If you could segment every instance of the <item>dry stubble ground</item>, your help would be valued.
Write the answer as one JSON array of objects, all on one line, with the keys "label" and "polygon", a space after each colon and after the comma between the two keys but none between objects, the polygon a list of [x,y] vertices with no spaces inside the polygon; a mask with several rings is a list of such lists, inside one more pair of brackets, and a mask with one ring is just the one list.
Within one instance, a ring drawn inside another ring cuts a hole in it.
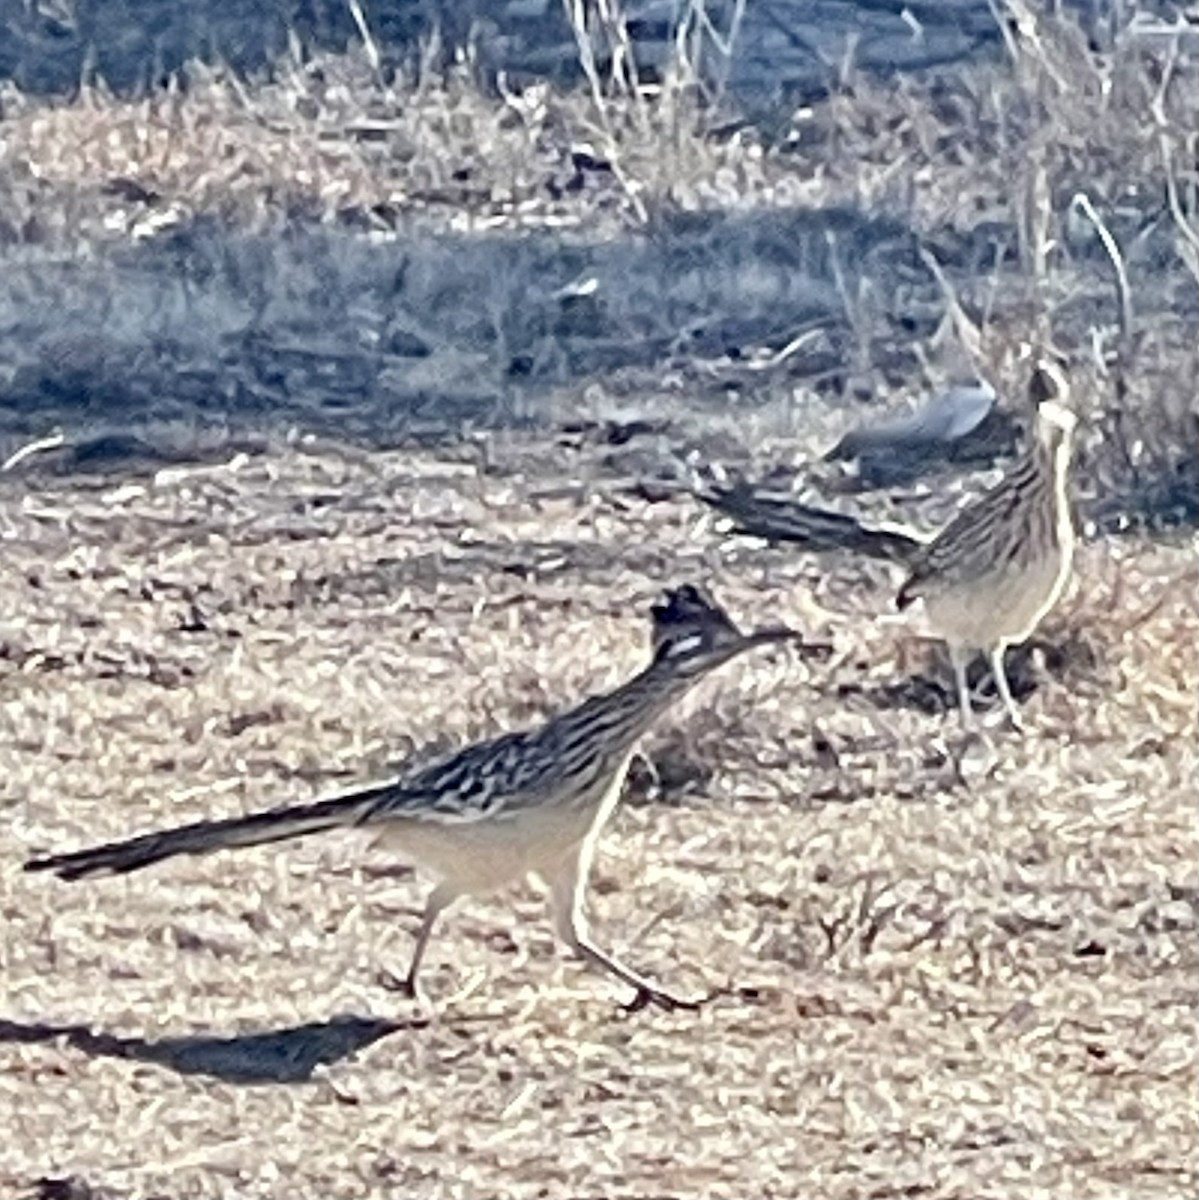
[{"label": "dry stubble ground", "polygon": [[[883,702],[930,662],[894,627],[831,621],[835,656],[821,667],[769,655],[736,664],[649,743],[667,802],[626,804],[603,839],[591,906],[599,939],[674,987],[723,992],[699,1013],[621,1015],[619,990],[559,954],[535,893],[463,908],[447,919],[428,965],[436,1018],[344,1053],[333,1015],[416,1016],[375,978],[407,957],[423,884],[362,849],[353,834],[167,865],[127,879],[68,885],[19,871],[28,853],[308,796],[381,772],[414,744],[458,742],[536,717],[637,668],[645,653],[644,605],[665,583],[705,579],[743,622],[813,618],[793,597],[808,591],[828,611],[866,617],[887,605],[886,573],[846,562],[828,576],[811,560],[717,538],[689,505],[531,498],[548,480],[499,477],[407,454],[347,457],[290,450],[214,472],[184,471],[140,485],[10,487],[4,495],[2,949],[0,1104],[12,1133],[0,1145],[0,1194],[19,1195],[40,1178],[74,1175],[114,1196],[680,1196],[1181,1197],[1195,1194],[1195,577],[1193,547],[1129,543],[1088,549],[1079,590],[1055,628],[1072,628],[1095,660],[1043,685],[1028,702],[1029,735],[964,750],[950,719]],[[264,1069],[303,1076],[312,1038],[330,1058],[307,1081],[240,1083],[255,1045],[163,1042],[304,1027]]]}]

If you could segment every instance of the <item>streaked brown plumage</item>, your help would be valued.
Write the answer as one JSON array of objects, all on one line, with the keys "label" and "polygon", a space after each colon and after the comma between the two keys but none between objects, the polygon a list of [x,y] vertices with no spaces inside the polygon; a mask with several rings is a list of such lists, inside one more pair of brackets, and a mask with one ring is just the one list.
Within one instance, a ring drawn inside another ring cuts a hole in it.
[{"label": "streaked brown plumage", "polygon": [[550,884],[559,935],[579,956],[637,989],[633,1008],[653,1003],[670,1009],[688,1003],[657,987],[595,946],[588,934],[583,908],[585,887],[598,834],[617,803],[634,746],[655,720],[705,676],[737,655],[758,646],[801,639],[783,626],[742,634],[724,611],[698,588],[687,584],[668,593],[665,602],[652,606],[652,662],[618,689],[591,697],[537,729],[510,733],[468,747],[427,767],[382,784],[321,801],[223,820],[205,821],[79,851],[51,855],[26,862],[27,871],[52,871],[65,880],[135,871],[171,857],[275,842],[344,827],[367,827],[381,840],[440,876],[429,898],[403,989],[416,996],[421,962],[438,915],[460,897],[490,893],[532,872]]},{"label": "streaked brown plumage", "polygon": [[986,653],[1008,718],[1018,727],[1019,717],[1002,662],[1007,647],[1025,640],[1058,599],[1069,575],[1076,540],[1065,490],[1076,419],[1068,408],[1068,383],[1056,364],[1043,359],[1034,371],[1031,392],[1038,406],[1031,444],[1021,458],[995,487],[966,506],[934,539],[923,540],[902,529],[871,527],[850,516],[758,493],[744,485],[698,492],[700,498],[733,518],[740,531],[778,541],[793,542],[812,550],[848,550],[908,566],[909,575],[896,597],[901,609],[922,598],[930,627],[948,643],[963,722],[973,722],[965,669],[976,652]]},{"label": "streaked brown plumage", "polygon": [[922,598],[930,627],[948,642],[963,722],[969,726],[972,716],[966,672],[970,657],[980,650],[987,654],[1003,705],[1012,725],[1019,728],[1020,720],[1003,664],[1006,647],[1025,641],[1060,597],[1071,570],[1075,536],[1066,486],[1076,418],[1064,404],[1067,394],[1066,378],[1050,363],[1038,367],[1043,384],[1048,384],[1059,399],[1045,399],[1038,405],[1034,434],[1028,450],[996,486],[960,511],[934,539],[914,552],[910,574],[896,597],[901,609]]}]

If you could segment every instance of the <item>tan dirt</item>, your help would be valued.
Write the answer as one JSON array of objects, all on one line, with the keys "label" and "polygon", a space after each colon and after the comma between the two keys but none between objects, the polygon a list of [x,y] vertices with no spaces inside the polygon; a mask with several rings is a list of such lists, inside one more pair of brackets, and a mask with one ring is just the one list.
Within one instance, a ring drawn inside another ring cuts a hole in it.
[{"label": "tan dirt", "polygon": [[[901,625],[882,623],[894,580],[877,564],[823,561],[722,537],[689,501],[649,506],[594,491],[538,501],[533,484],[411,454],[345,457],[292,450],[214,470],[171,470],[146,483],[4,485],[0,762],[5,782],[0,909],[5,994],[0,1012],[0,1196],[20,1196],[42,1178],[74,1177],[117,1197],[701,1197],[1160,1198],[1194,1196],[1196,1179],[1196,570],[1193,544],[1103,543],[1085,549],[1077,589],[1047,627],[1047,640],[1081,647],[1024,702],[1028,732],[965,745],[951,714],[904,703],[949,684],[937,660]],[[622,991],[561,955],[533,889],[452,912],[429,953],[430,1020],[377,982],[380,968],[404,968],[425,883],[363,848],[354,834],[170,863],[131,877],[70,885],[19,870],[29,855],[333,791],[382,774],[417,745],[447,746],[536,719],[637,669],[646,652],[645,607],[663,586],[704,581],[745,625],[786,618],[834,639],[833,660],[814,665],[772,652],[731,665],[646,745],[660,783],[642,765],[602,844],[590,905],[597,939],[669,986],[717,996],[697,1014],[621,1013]],[[402,1023],[378,1041],[328,1021],[348,1012]],[[237,1073],[300,1074],[323,1053],[308,1081],[242,1083]],[[280,1046],[194,1041],[278,1032]]]}]

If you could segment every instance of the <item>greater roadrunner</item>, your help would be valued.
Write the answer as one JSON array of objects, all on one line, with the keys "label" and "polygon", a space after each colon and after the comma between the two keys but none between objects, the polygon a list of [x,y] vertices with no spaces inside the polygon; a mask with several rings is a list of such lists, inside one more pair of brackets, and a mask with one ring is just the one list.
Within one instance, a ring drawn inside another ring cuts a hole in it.
[{"label": "greater roadrunner", "polygon": [[936,537],[913,554],[911,572],[895,598],[901,610],[922,597],[930,627],[947,641],[964,725],[973,724],[966,668],[974,652],[985,651],[1005,710],[1014,729],[1022,725],[1003,664],[1007,646],[1024,642],[1059,598],[1069,577],[1076,537],[1066,488],[1076,416],[1065,406],[1069,387],[1062,372],[1049,361],[1039,364],[1033,376],[1033,394],[1040,399],[1031,443],[1025,454],[993,488],[960,511]]},{"label": "greater roadrunner", "polygon": [[369,826],[380,840],[433,871],[439,880],[427,899],[409,970],[400,987],[416,999],[420,966],[439,915],[460,897],[489,894],[532,872],[549,884],[558,936],[583,959],[635,988],[631,1011],[651,1003],[667,1009],[694,1005],[661,989],[601,950],[590,940],[584,911],[585,889],[598,835],[618,801],[634,746],[655,720],[711,671],[753,647],[790,641],[812,651],[793,630],[778,626],[742,634],[724,611],[698,587],[686,585],[667,593],[664,602],[652,606],[652,661],[641,672],[611,692],[594,695],[539,728],[511,733],[466,747],[444,759],[386,783],[320,801],[222,820],[204,821],[80,851],[51,855],[26,862],[26,871],[52,871],[65,880],[134,871],[174,856],[271,843],[343,827]]},{"label": "greater roadrunner", "polygon": [[1004,666],[1005,649],[1026,640],[1058,599],[1069,576],[1075,538],[1066,485],[1076,418],[1066,406],[1069,392],[1066,377],[1052,361],[1043,358],[1034,369],[1029,395],[1037,405],[1033,434],[1027,452],[992,489],[966,506],[930,541],[899,528],[869,527],[851,516],[759,494],[746,484],[698,492],[700,498],[733,518],[739,531],[773,540],[794,542],[814,550],[847,549],[905,565],[910,572],[896,598],[901,610],[922,597],[930,629],[947,641],[963,723],[973,723],[966,669],[975,652],[985,652],[1009,721],[1021,725]]}]

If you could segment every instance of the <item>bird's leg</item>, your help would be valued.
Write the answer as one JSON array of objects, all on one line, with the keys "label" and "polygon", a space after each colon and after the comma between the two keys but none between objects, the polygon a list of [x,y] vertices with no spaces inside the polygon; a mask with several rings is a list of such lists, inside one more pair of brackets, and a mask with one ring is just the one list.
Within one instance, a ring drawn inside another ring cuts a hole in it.
[{"label": "bird's leg", "polygon": [[955,682],[963,730],[973,731],[974,723],[967,672],[970,656],[970,650],[951,644],[949,651]]},{"label": "bird's leg", "polygon": [[635,1012],[651,1004],[667,1010],[698,1008],[698,1004],[659,988],[613,957],[606,954],[595,945],[589,936],[584,908],[584,892],[589,872],[592,849],[588,840],[571,854],[549,878],[556,931],[564,943],[589,964],[616,977],[636,990],[635,996],[625,1007],[627,1011]]},{"label": "bird's leg", "polygon": [[1023,730],[1023,723],[1011,692],[1005,668],[1005,646],[1001,643],[990,651],[989,656],[990,664],[996,687],[1012,728],[1018,732]]},{"label": "bird's leg", "polygon": [[401,978],[386,970],[380,971],[380,980],[386,987],[423,1004],[425,1000],[419,986],[418,976],[421,964],[435,926],[441,913],[459,897],[460,891],[443,882],[437,885],[430,894],[426,902],[421,925],[406,976]]}]

